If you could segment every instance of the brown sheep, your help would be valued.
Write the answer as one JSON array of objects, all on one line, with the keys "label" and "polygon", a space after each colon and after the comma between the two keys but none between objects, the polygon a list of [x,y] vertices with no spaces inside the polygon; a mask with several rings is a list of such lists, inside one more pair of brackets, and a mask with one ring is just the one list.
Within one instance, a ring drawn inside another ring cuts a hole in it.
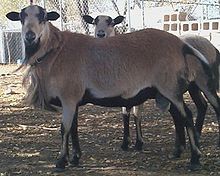
[{"label": "brown sheep", "polygon": [[86,23],[95,25],[95,34],[94,34],[96,38],[104,38],[114,36],[118,33],[115,30],[115,25],[119,24],[120,23],[124,20],[124,17],[120,15],[113,19],[110,16],[102,15],[97,16],[95,19],[93,18],[89,15],[83,15],[83,19],[84,19]]},{"label": "brown sheep", "polygon": [[[143,109],[143,104],[140,104],[142,105],[132,107],[132,109],[124,107],[122,107],[122,111],[124,127],[124,131],[123,142],[121,146],[122,150],[128,150],[128,147],[131,142],[130,134],[129,125],[130,114],[133,112],[136,129],[136,140],[135,149],[140,150],[142,150],[143,142],[141,127],[141,120],[139,112],[141,112],[141,109]],[[114,19],[109,16],[103,15],[98,15],[95,19],[89,15],[84,15],[83,18],[88,24],[93,24],[95,27],[95,35],[93,35],[97,38],[102,38],[111,37],[116,35],[119,34],[115,32],[115,25],[120,23],[124,20],[124,16],[119,16],[115,18]]]},{"label": "brown sheep", "polygon": [[[220,88],[219,87],[219,68],[218,70],[220,59],[220,55],[218,50],[212,45],[210,41],[209,41],[203,37],[195,35],[185,35],[180,37],[181,39],[189,44],[198,50],[207,58],[214,73],[214,83],[216,83],[216,89]],[[143,104],[132,107],[132,109],[127,109],[124,107],[122,108],[124,127],[124,134],[122,146],[121,146],[123,150],[127,150],[128,146],[131,142],[130,140],[129,123],[130,113],[133,113],[136,127],[136,142],[135,147],[138,151],[142,149],[143,141],[141,127],[141,117],[140,115],[143,108]],[[88,15],[84,15],[83,18],[86,22],[95,26],[95,37],[99,38],[106,37],[111,37],[116,35],[115,30],[115,24],[119,24],[124,19],[120,16],[113,20],[110,16],[102,15],[97,16],[95,19]],[[201,93],[196,85],[191,84],[189,88],[189,92],[197,107],[198,113],[196,120],[196,129],[200,137],[207,107],[207,104]],[[177,117],[173,117],[175,124],[176,128],[176,132],[181,131],[182,139],[178,139],[178,135],[176,135],[176,147],[173,155],[179,157],[182,151],[185,146],[185,136],[184,127],[180,127],[178,122],[179,118]],[[160,94],[157,94],[156,99],[157,104],[160,108],[164,110],[169,108],[169,103],[165,100],[163,98]],[[217,144],[220,146],[220,139]],[[220,135],[220,128],[219,130],[219,137]]]},{"label": "brown sheep", "polygon": [[[48,12],[40,6],[34,6],[30,5],[19,12],[11,12],[6,15],[10,20],[17,21],[21,21],[22,27],[22,37],[25,44],[26,56],[23,63],[30,66],[28,74],[32,79],[30,87],[27,93],[27,97],[32,105],[46,109],[54,109],[53,103],[54,99],[59,100],[62,106],[62,123],[61,127],[62,141],[60,155],[56,165],[58,171],[63,170],[67,164],[68,150],[68,139],[70,133],[73,143],[73,155],[71,163],[78,166],[81,153],[78,135],[77,123],[78,107],[90,103],[105,106],[113,106],[130,108],[146,101],[149,91],[159,91],[164,97],[170,101],[181,115],[184,125],[186,125],[189,136],[191,147],[191,168],[196,169],[200,164],[199,160],[201,153],[198,148],[198,141],[196,137],[191,112],[184,102],[183,98],[183,94],[186,90],[190,82],[195,82],[218,112],[220,111],[219,107],[220,103],[217,95],[210,82],[212,79],[212,75],[205,57],[195,49],[182,41],[177,37],[164,31],[153,29],[142,30],[135,32],[102,39],[98,39],[78,33],[72,33],[68,31],[61,31],[52,25],[48,20],[55,20],[59,18],[59,14],[55,12]],[[188,64],[196,62],[200,67],[194,68],[193,64]]]}]

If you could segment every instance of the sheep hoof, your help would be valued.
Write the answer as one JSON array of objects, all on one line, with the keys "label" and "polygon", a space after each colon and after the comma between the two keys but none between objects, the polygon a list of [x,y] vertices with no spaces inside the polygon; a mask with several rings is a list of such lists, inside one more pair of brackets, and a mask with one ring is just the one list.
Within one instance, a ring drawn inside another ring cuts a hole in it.
[{"label": "sheep hoof", "polygon": [[181,152],[180,151],[176,151],[176,149],[173,153],[168,156],[169,159],[179,159],[181,156]]},{"label": "sheep hoof", "polygon": [[55,172],[63,172],[65,170],[65,166],[68,165],[68,162],[66,158],[61,158],[57,161],[55,169]]},{"label": "sheep hoof", "polygon": [[70,163],[72,167],[77,167],[79,164],[79,158],[77,156],[73,156],[72,161],[71,159]]},{"label": "sheep hoof", "polygon": [[128,151],[128,145],[126,144],[122,144],[121,147],[122,150],[124,151]]},{"label": "sheep hoof", "polygon": [[134,148],[136,149],[134,150],[141,151],[142,151],[143,146],[143,142],[138,141],[138,143],[137,141]]},{"label": "sheep hoof", "polygon": [[191,157],[191,160],[189,165],[189,169],[192,171],[196,171],[201,169],[201,165],[199,160],[201,156],[201,155],[196,154],[198,153],[193,153]]},{"label": "sheep hoof", "polygon": [[202,167],[200,163],[198,163],[194,164],[190,163],[189,168],[190,171],[196,171],[201,170]]},{"label": "sheep hoof", "polygon": [[55,167],[54,170],[55,173],[60,173],[65,171],[65,167],[63,168],[61,168]]},{"label": "sheep hoof", "polygon": [[123,142],[121,146],[121,149],[124,151],[128,151],[129,147],[129,145],[132,143],[128,140],[127,142],[127,140],[123,140]]}]

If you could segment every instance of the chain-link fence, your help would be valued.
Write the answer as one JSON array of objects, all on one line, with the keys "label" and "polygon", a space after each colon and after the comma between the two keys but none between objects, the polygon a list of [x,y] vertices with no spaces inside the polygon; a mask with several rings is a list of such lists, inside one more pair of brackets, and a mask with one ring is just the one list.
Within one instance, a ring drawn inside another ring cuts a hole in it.
[{"label": "chain-link fence", "polygon": [[[185,2],[185,1],[175,0],[177,1],[163,0],[33,0],[34,4],[40,5],[48,10],[46,11],[57,11],[61,17],[56,21],[52,23],[62,30],[69,30],[73,32],[77,32],[92,35],[94,34],[94,26],[86,24],[82,19],[82,15],[88,14],[95,18],[98,15],[108,15],[114,18],[119,15],[123,15],[125,19],[121,24],[117,25],[117,29],[119,33],[129,32],[148,27],[152,27],[156,28],[163,29],[163,25],[162,21],[163,17],[158,15],[164,9],[156,8],[155,7],[169,7],[174,11],[181,11],[186,12],[188,16],[193,19],[196,9],[198,10],[200,5],[202,7],[201,9],[205,12],[208,8],[205,7],[219,7],[219,3],[215,6],[208,6],[207,4],[201,5],[192,0],[187,1],[186,0],[185,6],[181,3]],[[21,34],[19,33],[21,25],[18,22],[16,26],[11,26],[16,22],[8,22],[9,25],[5,25],[5,29],[3,29],[4,24],[0,22],[0,62],[7,63],[16,63],[20,62],[20,59],[24,57],[24,48],[21,41]],[[16,6],[13,6],[13,10],[21,11],[20,9],[30,4],[30,0],[23,1],[17,0],[7,1],[11,6],[17,2]],[[6,4],[9,12],[11,10],[8,4]],[[0,0],[0,6],[4,7],[5,4],[1,4]],[[203,13],[203,17],[207,17]],[[203,2],[202,0],[197,2]],[[218,11],[218,15],[220,14]],[[6,19],[3,21],[7,21]]]},{"label": "chain-link fence", "polygon": [[[92,35],[94,34],[94,26],[86,24],[82,18],[82,15],[87,14],[91,15],[95,18],[96,16],[101,14],[110,16],[114,18],[119,15],[123,15],[127,18],[120,24],[117,27],[119,33],[123,33],[128,30],[127,13],[127,9],[128,5],[127,4],[128,0],[68,0],[35,0],[34,3],[43,7],[47,9],[47,11],[57,11],[61,17],[56,21],[52,23],[62,30],[69,30],[73,32],[77,32]],[[10,27],[10,30],[6,30],[2,29],[0,32],[0,48],[2,48],[0,51],[0,62],[5,63],[19,63],[20,59],[24,57],[24,48],[21,41],[21,34],[19,33],[20,29],[20,25]],[[27,1],[25,6],[29,5],[28,4],[28,0]]]},{"label": "chain-link fence", "polygon": [[[127,0],[95,0],[54,0],[50,1],[42,0],[43,4],[47,10],[55,10],[60,12],[61,17],[57,24],[56,25],[62,30],[71,30],[69,31],[84,33],[89,34],[93,34],[94,30],[93,26],[85,23],[82,18],[83,15],[88,14],[94,17],[101,14],[110,15],[114,18],[118,15],[122,15],[126,17],[127,15]],[[123,26],[129,26],[127,25],[126,24],[126,20],[120,25]],[[124,32],[126,31],[122,31],[120,32]]]}]

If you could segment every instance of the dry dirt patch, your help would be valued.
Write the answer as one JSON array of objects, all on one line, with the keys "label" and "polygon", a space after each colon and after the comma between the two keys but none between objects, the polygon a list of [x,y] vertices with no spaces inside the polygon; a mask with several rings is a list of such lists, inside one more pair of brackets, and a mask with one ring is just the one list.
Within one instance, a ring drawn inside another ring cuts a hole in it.
[{"label": "dry dirt patch", "polygon": [[[189,146],[186,150],[181,159],[175,160],[170,160],[168,156],[172,152],[174,144],[174,129],[172,119],[168,113],[162,113],[155,107],[154,99],[145,103],[144,107],[142,127],[143,125],[143,135],[145,142],[142,152],[136,152],[131,148],[129,151],[125,152],[120,149],[122,138],[122,121],[120,108],[106,108],[90,105],[85,106],[80,108],[79,117],[79,131],[80,143],[83,154],[80,162],[80,166],[76,168],[68,167],[64,173],[53,173],[53,167],[59,152],[61,139],[60,136],[60,121],[61,115],[58,113],[52,113],[44,111],[32,109],[23,105],[22,100],[25,94],[21,86],[22,76],[21,72],[11,73],[17,66],[15,65],[0,65],[0,150],[0,176],[13,175],[70,175],[83,176],[87,175],[96,176],[119,176],[123,175],[132,176],[160,175],[198,175],[202,176],[213,175],[220,175],[220,159],[219,150],[216,146],[218,135],[215,114],[210,106],[208,110],[201,140],[201,150],[203,154],[201,160],[203,167],[200,171],[192,172],[188,171],[187,166],[190,154]],[[196,113],[194,105],[186,94],[187,101],[195,117]],[[132,139],[135,140],[135,132],[133,122],[131,119]]]}]

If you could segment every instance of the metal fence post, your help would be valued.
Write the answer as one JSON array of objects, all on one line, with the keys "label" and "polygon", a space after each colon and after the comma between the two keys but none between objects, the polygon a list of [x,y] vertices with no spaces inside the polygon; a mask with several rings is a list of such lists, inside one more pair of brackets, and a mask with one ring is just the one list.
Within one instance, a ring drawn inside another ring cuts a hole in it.
[{"label": "metal fence post", "polygon": [[130,14],[131,16],[130,12],[131,8],[130,4],[130,0],[127,0],[127,6],[128,20],[128,31],[131,32],[131,17]]},{"label": "metal fence post", "polygon": [[145,7],[144,0],[142,0],[142,14],[143,24],[143,28],[145,28]]},{"label": "metal fence post", "polygon": [[4,43],[3,32],[4,31],[0,30],[0,49],[1,47],[0,54],[0,63],[5,63],[5,53],[3,49]]},{"label": "metal fence post", "polygon": [[60,30],[63,30],[63,21],[62,18],[63,20],[62,9],[62,0],[59,0],[59,4],[60,16]]},{"label": "metal fence post", "polygon": [[43,7],[46,8],[46,0],[43,0]]}]

